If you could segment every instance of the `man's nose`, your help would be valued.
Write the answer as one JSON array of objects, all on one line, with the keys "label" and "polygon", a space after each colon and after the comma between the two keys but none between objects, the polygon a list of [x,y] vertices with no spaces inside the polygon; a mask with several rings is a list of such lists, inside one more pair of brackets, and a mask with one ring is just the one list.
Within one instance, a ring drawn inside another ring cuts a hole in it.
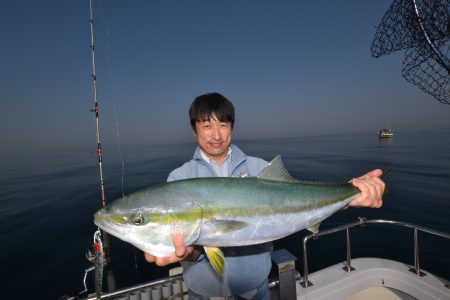
[{"label": "man's nose", "polygon": [[212,129],[213,129],[212,132],[212,137],[216,139],[219,139],[221,137],[221,133],[219,127],[217,126],[213,126]]}]

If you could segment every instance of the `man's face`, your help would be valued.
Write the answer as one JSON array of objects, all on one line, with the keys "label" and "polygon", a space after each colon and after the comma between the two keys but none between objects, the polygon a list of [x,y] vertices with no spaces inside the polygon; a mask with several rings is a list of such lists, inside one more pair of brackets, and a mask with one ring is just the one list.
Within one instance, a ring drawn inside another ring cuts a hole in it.
[{"label": "man's face", "polygon": [[194,134],[196,135],[197,142],[200,147],[206,155],[210,158],[215,160],[220,165],[226,156],[228,151],[228,147],[231,143],[232,131],[231,123],[227,122],[222,122],[218,120],[214,114],[213,114],[211,118],[208,120],[197,122],[196,121]]}]

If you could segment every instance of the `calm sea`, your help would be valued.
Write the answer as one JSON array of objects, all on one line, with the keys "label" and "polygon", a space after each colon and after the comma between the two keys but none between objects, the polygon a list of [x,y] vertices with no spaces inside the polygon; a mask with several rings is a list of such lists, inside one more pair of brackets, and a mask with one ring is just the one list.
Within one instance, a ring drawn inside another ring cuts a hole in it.
[{"label": "calm sea", "polygon": [[[91,218],[100,205],[98,170],[95,155],[87,151],[30,153],[5,157],[0,170],[0,215],[1,219],[0,238],[2,277],[2,299],[56,299],[63,295],[75,295],[83,289],[82,278],[89,263],[85,258],[85,252],[90,247],[95,229]],[[394,139],[379,140],[374,133],[249,141],[235,141],[248,154],[269,160],[280,153],[287,168],[293,176],[302,179],[330,181],[347,181],[374,168],[391,169],[385,179],[388,189],[382,209],[352,208],[337,213],[322,223],[322,229],[353,222],[359,217],[374,219],[390,219],[414,223],[445,232],[450,232],[450,129],[396,132]],[[131,150],[122,147],[125,168],[116,156],[105,151],[105,178],[107,199],[112,200],[141,188],[165,181],[168,173],[192,156],[194,144],[144,147]],[[393,229],[380,224],[352,231],[352,257],[371,256],[391,258],[413,264],[412,231],[407,229]],[[117,284],[120,287],[166,275],[167,269],[154,267],[144,261],[142,252],[114,238],[112,248]],[[421,235],[421,267],[450,279],[450,242]],[[310,272],[345,259],[344,234],[340,234],[309,242]],[[301,271],[301,242],[306,230],[276,242],[276,248],[285,248],[298,257],[297,268]]]}]

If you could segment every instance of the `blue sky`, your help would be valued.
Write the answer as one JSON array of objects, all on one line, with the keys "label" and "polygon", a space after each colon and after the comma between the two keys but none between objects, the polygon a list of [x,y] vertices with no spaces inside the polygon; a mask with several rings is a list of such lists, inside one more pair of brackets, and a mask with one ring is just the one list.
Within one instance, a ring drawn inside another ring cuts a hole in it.
[{"label": "blue sky", "polygon": [[[187,142],[193,140],[186,113],[191,101],[201,93],[218,91],[235,103],[237,117],[235,139],[248,139],[363,132],[374,133],[382,127],[389,126],[397,131],[413,128],[436,128],[449,126],[450,107],[440,103],[401,77],[402,52],[376,59],[370,56],[370,45],[377,26],[391,2],[381,0],[323,1],[142,1],[94,0],[94,23],[98,89],[102,139],[105,144],[115,144],[118,129],[121,145],[130,145]],[[28,1],[4,1],[0,14],[0,133],[3,151],[53,149],[95,145],[95,118],[89,110],[93,108],[88,0],[68,1]]]}]

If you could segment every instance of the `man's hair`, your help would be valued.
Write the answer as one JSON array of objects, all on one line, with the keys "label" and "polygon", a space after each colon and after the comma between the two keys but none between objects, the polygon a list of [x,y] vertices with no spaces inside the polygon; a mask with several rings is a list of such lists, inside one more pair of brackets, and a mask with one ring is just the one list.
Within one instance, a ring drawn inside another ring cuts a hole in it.
[{"label": "man's hair", "polygon": [[222,95],[218,93],[208,93],[199,96],[193,101],[190,107],[189,111],[189,115],[192,128],[196,130],[195,126],[197,122],[205,121],[210,119],[214,114],[219,121],[224,122],[231,123],[231,130],[234,126],[235,116],[234,107],[231,101]]}]

